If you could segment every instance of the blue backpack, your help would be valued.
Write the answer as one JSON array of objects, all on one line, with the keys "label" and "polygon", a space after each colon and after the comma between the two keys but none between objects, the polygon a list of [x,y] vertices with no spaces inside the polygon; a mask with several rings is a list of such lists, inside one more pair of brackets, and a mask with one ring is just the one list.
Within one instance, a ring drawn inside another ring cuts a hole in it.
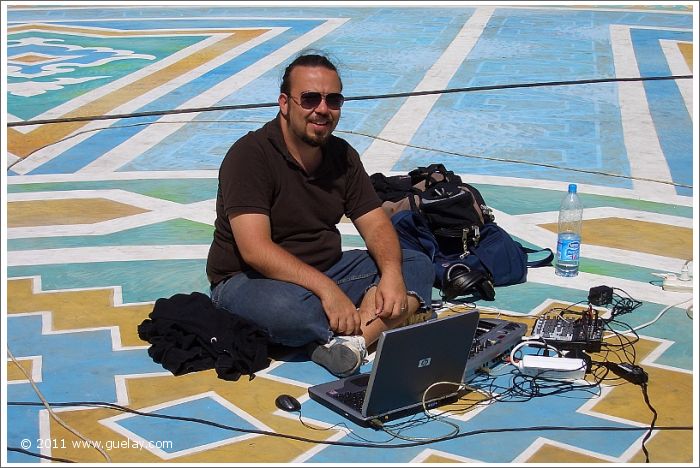
[{"label": "blue backpack", "polygon": [[[439,163],[410,171],[409,176],[396,176],[388,177],[375,173],[371,178],[396,231],[402,248],[423,252],[432,260],[435,271],[434,286],[440,289],[444,299],[450,300],[456,297],[472,294],[477,298],[492,300],[496,297],[494,287],[523,283],[527,281],[527,268],[551,265],[554,254],[550,249],[535,250],[524,247],[495,222],[493,214],[476,188],[462,182],[460,178]],[[529,261],[528,254],[546,252],[546,257],[539,260]]]}]

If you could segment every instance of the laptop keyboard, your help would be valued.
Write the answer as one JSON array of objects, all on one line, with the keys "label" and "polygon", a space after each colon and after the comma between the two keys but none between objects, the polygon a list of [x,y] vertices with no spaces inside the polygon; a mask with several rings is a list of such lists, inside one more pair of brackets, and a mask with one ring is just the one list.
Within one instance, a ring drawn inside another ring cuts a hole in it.
[{"label": "laptop keyboard", "polygon": [[327,393],[329,396],[360,412],[361,412],[366,392],[366,388],[356,392],[339,392],[335,390],[332,390]]}]

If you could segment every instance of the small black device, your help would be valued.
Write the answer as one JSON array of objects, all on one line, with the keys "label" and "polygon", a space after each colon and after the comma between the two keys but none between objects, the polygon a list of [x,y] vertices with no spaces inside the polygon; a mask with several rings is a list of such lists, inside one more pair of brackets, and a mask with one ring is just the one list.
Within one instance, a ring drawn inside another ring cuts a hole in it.
[{"label": "small black device", "polygon": [[643,368],[637,365],[623,362],[618,364],[612,363],[608,363],[607,367],[615,373],[615,374],[631,383],[638,385],[644,384],[648,382],[648,374],[643,369]]},{"label": "small black device", "polygon": [[281,410],[288,412],[295,412],[301,410],[301,405],[299,401],[294,397],[290,395],[286,394],[282,394],[277,397],[275,401],[275,405]]},{"label": "small black device", "polygon": [[598,286],[590,288],[588,298],[589,303],[596,306],[600,306],[607,305],[612,303],[613,289],[608,286]]},{"label": "small black device", "polygon": [[464,296],[470,294],[478,294],[483,300],[492,301],[495,299],[495,291],[491,275],[487,272],[470,268],[466,265],[459,263],[455,263],[448,268],[445,272],[445,276],[442,287],[442,293],[446,300],[450,300],[460,296]]}]

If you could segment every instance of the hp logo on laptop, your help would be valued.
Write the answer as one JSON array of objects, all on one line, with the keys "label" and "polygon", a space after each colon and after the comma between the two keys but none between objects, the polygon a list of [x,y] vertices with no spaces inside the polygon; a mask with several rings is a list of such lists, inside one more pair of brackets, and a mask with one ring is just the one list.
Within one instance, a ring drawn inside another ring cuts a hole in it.
[{"label": "hp logo on laptop", "polygon": [[426,367],[430,365],[431,363],[431,358],[425,358],[418,361],[418,368]]}]

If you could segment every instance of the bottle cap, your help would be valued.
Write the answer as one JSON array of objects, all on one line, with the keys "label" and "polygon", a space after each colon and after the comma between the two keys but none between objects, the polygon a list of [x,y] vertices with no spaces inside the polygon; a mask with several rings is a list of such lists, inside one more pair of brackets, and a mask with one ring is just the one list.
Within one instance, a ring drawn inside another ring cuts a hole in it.
[{"label": "bottle cap", "polygon": [[577,191],[577,185],[575,184],[569,184],[568,189],[568,193],[576,193]]}]

